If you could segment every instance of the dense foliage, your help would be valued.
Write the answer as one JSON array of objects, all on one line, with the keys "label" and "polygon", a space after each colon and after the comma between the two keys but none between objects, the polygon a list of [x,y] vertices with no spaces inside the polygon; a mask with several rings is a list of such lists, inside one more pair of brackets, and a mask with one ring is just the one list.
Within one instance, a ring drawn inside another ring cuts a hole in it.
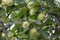
[{"label": "dense foliage", "polygon": [[[0,22],[1,20],[0,25],[0,40],[6,40],[4,39],[9,40],[60,40],[60,1],[58,0],[0,0]],[[2,27],[1,23],[2,25],[2,22],[4,26]]]}]

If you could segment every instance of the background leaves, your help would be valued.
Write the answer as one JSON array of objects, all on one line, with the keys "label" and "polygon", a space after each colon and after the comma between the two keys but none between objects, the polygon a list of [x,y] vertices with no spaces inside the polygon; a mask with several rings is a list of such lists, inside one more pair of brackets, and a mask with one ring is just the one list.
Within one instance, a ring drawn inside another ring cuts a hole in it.
[{"label": "background leaves", "polygon": [[[60,40],[60,32],[59,34],[60,30],[60,6],[59,8],[60,4],[59,5],[60,2],[59,1],[53,0],[13,0],[13,4],[9,6],[10,5],[5,4],[8,2],[10,2],[6,0],[3,2],[4,4],[2,4],[2,0],[0,2],[0,20],[2,20],[4,24],[4,28],[6,29],[8,33],[7,32],[8,36],[8,40]],[[4,35],[3,32],[0,32],[1,40],[5,40],[5,36],[1,36]],[[32,32],[30,35],[30,32],[32,28],[36,28],[37,30],[36,31],[38,32],[33,32],[36,30],[32,30],[34,35],[31,36]],[[23,22],[28,22],[29,24],[29,25],[26,23]],[[28,27],[27,28],[23,28],[24,25],[24,27]],[[43,15],[38,15],[41,14]],[[45,15],[44,17],[42,16]],[[42,21],[41,19],[42,17]],[[22,25],[23,23],[23,26]]]}]

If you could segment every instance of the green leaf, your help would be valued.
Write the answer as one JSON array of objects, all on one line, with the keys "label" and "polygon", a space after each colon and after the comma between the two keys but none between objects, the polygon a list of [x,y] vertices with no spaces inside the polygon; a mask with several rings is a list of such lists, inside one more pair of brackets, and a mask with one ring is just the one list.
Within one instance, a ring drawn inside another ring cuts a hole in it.
[{"label": "green leaf", "polygon": [[38,29],[38,32],[42,34],[44,36],[45,40],[49,39],[48,38],[48,34],[43,30],[42,29]]},{"label": "green leaf", "polygon": [[25,3],[24,0],[14,0],[14,3],[20,4],[24,4]]}]

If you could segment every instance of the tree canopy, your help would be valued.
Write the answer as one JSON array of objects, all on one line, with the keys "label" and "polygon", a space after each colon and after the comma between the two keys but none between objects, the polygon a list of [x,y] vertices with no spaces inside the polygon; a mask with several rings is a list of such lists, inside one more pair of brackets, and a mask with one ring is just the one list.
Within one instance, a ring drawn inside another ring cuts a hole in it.
[{"label": "tree canopy", "polygon": [[0,0],[0,40],[60,40],[60,1],[58,0]]}]

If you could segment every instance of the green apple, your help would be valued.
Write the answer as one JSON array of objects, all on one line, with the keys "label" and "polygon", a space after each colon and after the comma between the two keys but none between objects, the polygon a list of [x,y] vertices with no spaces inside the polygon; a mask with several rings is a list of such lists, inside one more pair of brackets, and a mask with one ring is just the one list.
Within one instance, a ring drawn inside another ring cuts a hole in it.
[{"label": "green apple", "polygon": [[13,5],[13,0],[6,0],[6,4],[9,6]]},{"label": "green apple", "polygon": [[6,5],[6,0],[2,0],[1,4],[2,6],[6,6],[7,4]]},{"label": "green apple", "polygon": [[37,6],[36,8],[34,8],[30,9],[34,12],[37,12],[38,10]]},{"label": "green apple", "polygon": [[22,27],[25,29],[29,27],[30,25],[31,24],[27,21],[25,21],[22,23]]},{"label": "green apple", "polygon": [[33,35],[36,33],[37,33],[37,29],[36,28],[32,28],[30,31],[30,34]]},{"label": "green apple", "polygon": [[31,15],[35,15],[35,12],[31,10],[30,10],[29,14]]},{"label": "green apple", "polygon": [[31,9],[37,6],[39,4],[37,2],[31,1],[27,4],[27,6],[30,10]]},{"label": "green apple", "polygon": [[37,33],[38,33],[36,28],[32,28],[30,31],[30,39],[37,40]]},{"label": "green apple", "polygon": [[5,5],[9,6],[13,5],[13,0],[2,0],[2,1],[1,5],[5,6]]},{"label": "green apple", "polygon": [[38,16],[38,20],[43,20],[45,18],[45,14],[44,13],[40,13]]}]

